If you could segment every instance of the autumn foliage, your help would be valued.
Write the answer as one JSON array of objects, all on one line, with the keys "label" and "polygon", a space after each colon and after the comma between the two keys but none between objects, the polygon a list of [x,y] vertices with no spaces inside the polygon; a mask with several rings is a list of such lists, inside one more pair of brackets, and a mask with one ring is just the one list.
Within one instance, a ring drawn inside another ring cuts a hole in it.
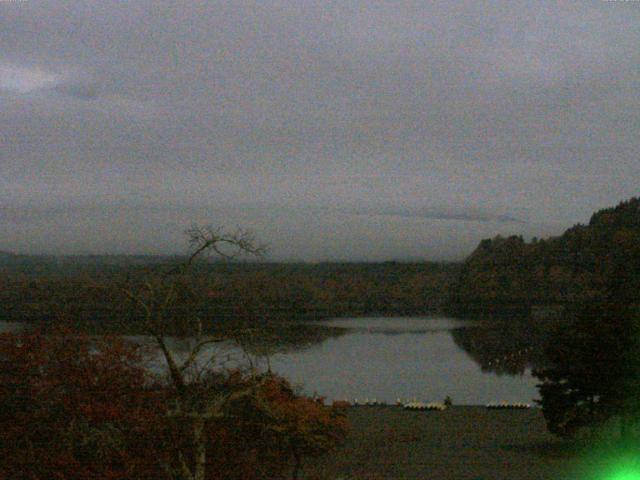
[{"label": "autumn foliage", "polygon": [[340,410],[322,405],[322,399],[314,399],[296,395],[287,381],[274,375],[267,375],[257,394],[230,404],[225,418],[213,424],[209,430],[209,445],[208,456],[213,466],[207,478],[237,480],[288,478],[289,472],[301,468],[303,459],[320,455],[331,450],[343,440],[348,430],[346,417]]},{"label": "autumn foliage", "polygon": [[[186,424],[167,415],[173,392],[169,386],[156,382],[142,364],[143,356],[139,348],[116,338],[107,338],[97,341],[69,330],[58,330],[45,335],[39,332],[0,335],[0,479],[60,480],[91,479],[169,479],[170,465],[175,465],[177,453],[189,455],[189,435],[182,435]],[[207,479],[244,479],[283,478],[301,467],[303,458],[327,452],[343,439],[347,431],[346,419],[339,409],[324,406],[321,401],[297,395],[285,380],[274,375],[263,375],[255,394],[226,405],[224,416],[207,423]],[[223,372],[216,375],[225,388],[240,388],[253,380],[237,372]]]},{"label": "autumn foliage", "polygon": [[0,470],[4,478],[115,479],[152,477],[157,472],[150,470],[155,453],[153,438],[149,435],[157,423],[157,399],[152,389],[145,389],[146,374],[140,363],[139,351],[114,338],[102,341],[93,346],[88,337],[65,330],[59,330],[47,336],[37,332],[22,335],[4,334],[0,336],[0,357],[3,365],[0,374],[0,447],[2,458]]}]

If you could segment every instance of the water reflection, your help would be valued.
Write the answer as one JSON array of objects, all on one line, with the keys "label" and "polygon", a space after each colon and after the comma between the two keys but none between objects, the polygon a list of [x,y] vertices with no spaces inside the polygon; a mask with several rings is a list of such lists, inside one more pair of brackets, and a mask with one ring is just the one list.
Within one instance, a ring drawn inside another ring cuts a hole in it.
[{"label": "water reflection", "polygon": [[[231,368],[251,362],[259,368],[269,368],[286,377],[308,394],[317,393],[330,399],[373,399],[393,403],[398,398],[406,400],[441,401],[448,395],[458,404],[484,404],[493,401],[530,402],[537,397],[536,380],[530,374],[532,368],[541,365],[543,361],[541,353],[545,330],[543,326],[514,320],[503,323],[472,322],[440,317],[374,318],[336,319],[323,322],[273,325],[268,328],[248,330],[238,337],[238,342],[225,341],[210,344],[200,353],[198,366],[211,365],[221,368]],[[179,359],[186,359],[193,346],[194,339],[169,338],[169,346]],[[156,350],[151,357],[150,366],[158,373],[166,369],[160,352]],[[144,345],[154,346],[152,339],[144,336],[128,336],[131,340]]]},{"label": "water reflection", "polygon": [[[516,367],[511,362],[495,363],[491,361],[527,347],[519,339],[522,332],[503,329],[501,335],[476,322],[465,322],[448,318],[366,318],[331,320],[322,325],[343,328],[349,333],[337,338],[331,338],[304,351],[273,355],[270,362],[274,370],[301,384],[308,393],[317,392],[332,399],[349,398],[382,400],[391,403],[397,398],[441,401],[449,394],[457,404],[479,404],[502,400],[513,402],[530,402],[537,397],[536,381],[530,374],[531,349],[521,356]],[[508,348],[510,333],[517,334]]]},{"label": "water reflection", "polygon": [[545,365],[544,350],[549,340],[548,336],[551,329],[550,323],[539,320],[534,322],[529,318],[514,317],[505,319],[479,320],[467,327],[451,329],[452,337],[456,345],[467,353],[481,368],[483,372],[490,372],[499,375],[524,375],[531,370]]},{"label": "water reflection", "polygon": [[347,330],[351,333],[358,332],[363,332],[374,334],[394,335],[410,333],[417,334],[424,334],[440,332],[447,332],[454,328],[468,326],[474,323],[462,320],[440,317],[429,317],[428,319],[423,317],[360,317],[358,318],[344,318],[334,319],[318,322],[317,325],[337,329]]}]

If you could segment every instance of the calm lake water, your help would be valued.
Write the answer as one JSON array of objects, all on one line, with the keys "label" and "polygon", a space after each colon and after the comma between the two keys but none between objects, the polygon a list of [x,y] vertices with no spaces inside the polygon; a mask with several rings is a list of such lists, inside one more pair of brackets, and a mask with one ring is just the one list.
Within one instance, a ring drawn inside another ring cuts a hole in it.
[{"label": "calm lake water", "polygon": [[311,394],[315,392],[330,399],[375,399],[393,403],[397,398],[427,401],[442,401],[448,394],[456,404],[485,404],[492,401],[529,402],[538,397],[536,386],[537,380],[531,376],[529,367],[520,375],[499,374],[482,370],[481,366],[454,341],[454,332],[463,333],[469,324],[453,319],[438,317],[404,318],[364,318],[331,320],[323,324],[347,328],[345,335],[330,338],[301,351],[272,355],[271,360],[272,369],[304,387],[304,391]]},{"label": "calm lake water", "polygon": [[[269,360],[271,369],[287,378],[309,395],[316,393],[330,400],[375,399],[390,403],[399,398],[404,400],[441,401],[449,395],[456,404],[485,404],[492,401],[530,402],[539,396],[527,360],[514,355],[525,350],[518,343],[526,334],[504,335],[504,329],[495,332],[476,324],[443,317],[401,317],[396,318],[362,318],[330,320],[314,324],[309,329],[333,327],[333,334],[319,337],[311,344],[293,346],[280,353],[270,353]],[[239,348],[227,343],[213,347],[203,354],[203,358],[215,351],[218,358],[240,358]],[[185,341],[173,341],[172,348],[178,353],[186,351]],[[509,359],[520,365],[516,368],[497,369],[491,365],[505,365]],[[148,337],[128,337],[142,343],[148,343]],[[0,330],[14,329],[15,325],[6,325],[0,322]],[[155,368],[162,368],[164,362],[160,361]]]}]

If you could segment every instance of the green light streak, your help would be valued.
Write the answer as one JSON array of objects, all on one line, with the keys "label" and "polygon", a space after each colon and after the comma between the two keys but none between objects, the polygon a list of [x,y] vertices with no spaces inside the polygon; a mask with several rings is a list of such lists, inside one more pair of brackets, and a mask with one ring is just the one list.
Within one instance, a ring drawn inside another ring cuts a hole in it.
[{"label": "green light streak", "polygon": [[637,458],[631,459],[627,458],[613,464],[611,469],[602,477],[602,480],[640,480],[640,465]]},{"label": "green light streak", "polygon": [[618,443],[617,445],[613,444],[595,446],[589,449],[591,451],[584,451],[577,456],[576,461],[568,470],[569,476],[563,478],[574,480],[640,480],[640,445],[622,445]]},{"label": "green light streak", "polygon": [[621,470],[614,473],[610,476],[605,479],[607,480],[640,480],[640,471],[636,470],[621,469]]}]

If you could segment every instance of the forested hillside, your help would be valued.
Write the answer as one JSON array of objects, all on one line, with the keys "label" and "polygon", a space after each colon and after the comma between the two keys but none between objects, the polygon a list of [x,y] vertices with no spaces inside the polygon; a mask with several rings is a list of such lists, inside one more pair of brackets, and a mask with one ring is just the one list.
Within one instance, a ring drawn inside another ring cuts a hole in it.
[{"label": "forested hillside", "polygon": [[640,289],[640,198],[633,198],[612,208],[603,209],[592,216],[588,225],[576,225],[558,237],[527,242],[519,235],[506,238],[500,236],[482,241],[464,263],[457,279],[452,285],[447,308],[453,314],[475,314],[483,312],[502,312],[512,311],[529,312],[533,306],[560,306],[604,301],[604,299],[624,295],[627,301],[637,302]]},{"label": "forested hillside", "polygon": [[[197,288],[201,295],[197,299],[185,298],[178,301],[176,316],[184,309],[198,309],[206,323],[249,313],[253,315],[280,320],[316,319],[336,316],[379,314],[397,315],[427,313],[439,311],[446,296],[446,289],[457,273],[458,264],[385,262],[381,263],[324,263],[316,264],[226,263],[200,264],[196,269]],[[81,322],[106,325],[113,319],[114,305],[108,289],[101,288],[116,284],[126,277],[142,278],[147,271],[163,271],[171,266],[171,261],[132,265],[85,261],[73,262],[35,261],[31,260],[0,265],[0,320],[54,322],[59,316],[72,317]]]}]

